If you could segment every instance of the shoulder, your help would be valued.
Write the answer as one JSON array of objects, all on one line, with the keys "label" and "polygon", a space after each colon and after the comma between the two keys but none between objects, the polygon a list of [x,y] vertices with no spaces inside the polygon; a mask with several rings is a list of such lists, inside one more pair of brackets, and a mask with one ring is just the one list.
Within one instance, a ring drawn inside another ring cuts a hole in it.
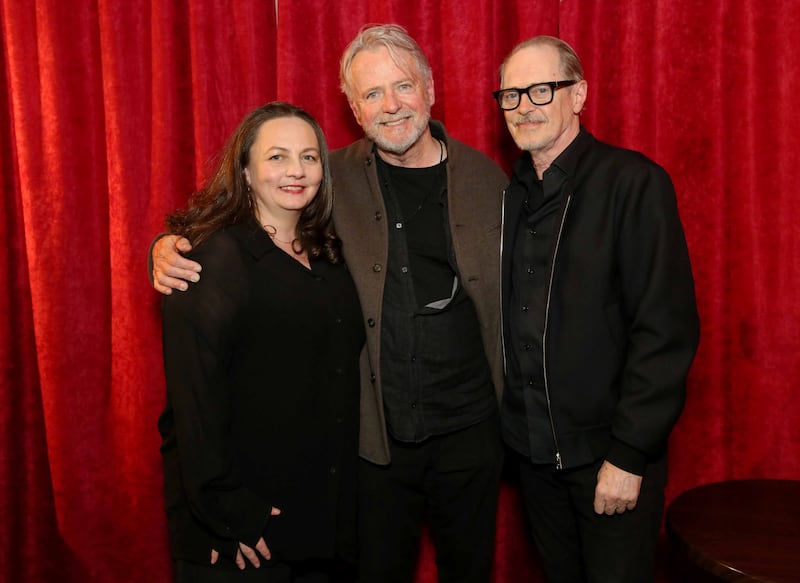
[{"label": "shoulder", "polygon": [[201,264],[200,280],[196,283],[190,283],[187,291],[169,295],[164,297],[164,307],[173,306],[183,310],[203,310],[211,303],[231,301],[241,296],[245,289],[247,272],[243,258],[243,250],[239,240],[231,226],[216,231],[185,255]]},{"label": "shoulder", "polygon": [[661,198],[666,202],[675,197],[672,181],[665,169],[642,153],[637,151],[605,143],[597,140],[589,134],[584,140],[572,163],[573,167],[571,173],[579,191],[594,193],[589,198],[599,202],[603,200],[636,200],[642,197],[649,199],[654,197]]},{"label": "shoulder", "polygon": [[646,175],[650,174],[669,179],[668,174],[664,168],[641,152],[610,144],[594,139],[590,151],[590,156],[594,164],[603,167],[609,167],[618,173],[627,176]]},{"label": "shoulder", "polygon": [[203,275],[217,271],[230,262],[241,256],[241,246],[238,238],[234,233],[234,228],[232,227],[225,227],[215,232],[187,253],[187,257],[196,261],[201,264],[203,271]]},{"label": "shoulder", "polygon": [[463,176],[467,180],[483,187],[491,186],[492,187],[505,188],[508,183],[508,177],[498,164],[484,153],[448,134],[443,124],[437,121],[431,121],[431,128],[434,136],[445,140],[448,148],[448,164],[450,171],[455,173],[459,177]]},{"label": "shoulder", "polygon": [[365,138],[362,138],[345,147],[339,148],[331,151],[330,158],[332,169],[339,169],[353,163],[355,160],[362,161],[371,156],[371,142]]}]

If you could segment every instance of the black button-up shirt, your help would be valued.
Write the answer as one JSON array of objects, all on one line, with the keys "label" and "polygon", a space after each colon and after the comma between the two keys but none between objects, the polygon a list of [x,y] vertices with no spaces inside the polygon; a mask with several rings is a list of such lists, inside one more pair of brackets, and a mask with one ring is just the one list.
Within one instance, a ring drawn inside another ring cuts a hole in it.
[{"label": "black button-up shirt", "polygon": [[[216,232],[188,255],[203,264],[203,278],[186,292],[163,297],[163,344],[168,403],[157,424],[162,437],[166,505],[173,558],[207,563],[211,547],[221,552],[221,568],[236,569],[233,559],[239,540],[252,546],[263,535],[274,555],[291,560],[354,553],[358,432],[359,356],[365,339],[360,302],[346,266],[312,258],[310,270],[279,249],[253,218]],[[281,508],[282,515],[270,518],[270,506]]]},{"label": "black button-up shirt", "polygon": [[558,225],[556,219],[561,203],[561,191],[566,176],[554,165],[545,172],[543,180],[538,179],[529,155],[525,154],[516,164],[514,178],[507,194],[508,200],[523,204],[518,223],[509,227],[515,229],[514,246],[509,252],[512,258],[510,314],[507,339],[510,345],[507,367],[507,381],[503,402],[502,426],[504,439],[513,449],[530,458],[535,463],[553,463],[555,447],[548,413],[543,370],[543,342],[547,286],[551,265],[552,251]]},{"label": "black button-up shirt", "polygon": [[384,404],[389,432],[397,441],[420,442],[431,436],[444,434],[467,427],[489,417],[496,409],[490,371],[484,351],[478,318],[472,301],[460,285],[447,221],[446,162],[430,168],[405,168],[392,166],[378,158],[378,170],[389,223],[389,254],[382,309],[381,362]]}]

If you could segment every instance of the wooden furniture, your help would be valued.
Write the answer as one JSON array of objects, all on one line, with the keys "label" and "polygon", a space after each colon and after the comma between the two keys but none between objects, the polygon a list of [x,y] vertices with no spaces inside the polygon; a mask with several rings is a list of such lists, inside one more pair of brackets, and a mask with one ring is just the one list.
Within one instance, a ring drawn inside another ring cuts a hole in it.
[{"label": "wooden furniture", "polygon": [[678,567],[687,580],[746,582],[795,583],[800,582],[800,481],[756,479],[727,481],[699,486],[680,494],[669,506],[666,513],[666,530],[676,556],[694,566],[692,575]]}]

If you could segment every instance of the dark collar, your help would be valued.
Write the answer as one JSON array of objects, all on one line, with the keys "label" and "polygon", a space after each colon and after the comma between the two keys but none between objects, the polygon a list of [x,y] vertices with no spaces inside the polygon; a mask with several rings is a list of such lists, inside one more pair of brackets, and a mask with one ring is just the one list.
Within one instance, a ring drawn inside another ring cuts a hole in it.
[{"label": "dark collar", "polygon": [[[545,172],[546,175],[553,167],[569,177],[575,175],[580,160],[585,152],[595,142],[595,138],[581,126],[579,133],[567,147],[551,164]],[[529,152],[524,152],[514,164],[514,181],[525,185],[538,178]]]},{"label": "dark collar", "polygon": [[259,224],[253,216],[247,219],[234,224],[229,227],[231,234],[239,240],[244,248],[257,260],[270,251],[277,250],[277,248],[268,234]]},{"label": "dark collar", "polygon": [[574,177],[577,171],[579,163],[585,153],[591,146],[595,142],[595,138],[581,126],[579,133],[575,138],[559,156],[552,162],[551,167],[555,166],[569,177]]}]

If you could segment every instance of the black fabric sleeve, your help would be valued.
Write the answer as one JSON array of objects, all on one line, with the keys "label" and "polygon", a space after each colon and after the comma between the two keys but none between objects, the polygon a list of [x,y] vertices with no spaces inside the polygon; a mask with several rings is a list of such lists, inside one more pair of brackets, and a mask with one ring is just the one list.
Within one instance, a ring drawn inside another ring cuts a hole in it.
[{"label": "black fabric sleeve", "polygon": [[607,460],[633,473],[642,474],[647,457],[653,457],[664,451],[669,434],[684,406],[686,378],[698,344],[699,326],[690,261],[671,180],[662,168],[648,161],[631,165],[619,176],[617,186],[623,211],[618,227],[617,250],[624,306],[629,324],[626,362],[622,372],[620,397],[612,429],[613,441]]},{"label": "black fabric sleeve", "polygon": [[204,278],[185,292],[164,297],[162,301],[163,325],[163,346],[168,399],[174,418],[174,429],[179,455],[183,487],[192,513],[214,537],[229,542],[221,549],[225,554],[235,552],[237,540],[254,547],[269,520],[271,504],[261,499],[244,484],[232,454],[231,429],[236,420],[231,418],[231,392],[226,372],[236,334],[237,309],[246,301],[246,275],[235,238],[221,231],[193,250],[191,257],[204,263]]}]

